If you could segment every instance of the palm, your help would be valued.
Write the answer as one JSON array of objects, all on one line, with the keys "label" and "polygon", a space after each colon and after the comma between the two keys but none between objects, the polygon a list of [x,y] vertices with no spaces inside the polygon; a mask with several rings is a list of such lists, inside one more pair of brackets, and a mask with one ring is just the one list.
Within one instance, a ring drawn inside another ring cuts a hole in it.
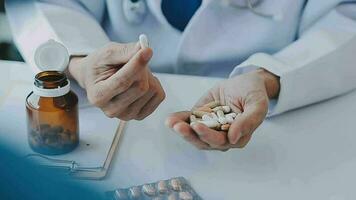
[{"label": "palm", "polygon": [[209,102],[217,100],[222,104],[230,106],[235,113],[240,113],[232,124],[228,133],[221,131],[216,131],[209,128],[204,125],[198,123],[192,127],[188,124],[190,112],[181,112],[173,114],[167,121],[168,125],[178,132],[189,142],[201,149],[213,149],[225,151],[231,148],[243,147],[247,144],[251,137],[253,132],[263,120],[265,118],[268,108],[268,98],[264,82],[256,76],[246,74],[246,75],[226,80],[220,83],[208,91],[198,102],[194,107],[199,107]]}]

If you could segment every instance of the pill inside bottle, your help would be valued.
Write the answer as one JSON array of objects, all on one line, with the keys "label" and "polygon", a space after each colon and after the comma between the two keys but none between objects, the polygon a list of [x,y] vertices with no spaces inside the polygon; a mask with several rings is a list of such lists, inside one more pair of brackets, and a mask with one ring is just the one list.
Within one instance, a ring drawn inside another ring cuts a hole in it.
[{"label": "pill inside bottle", "polygon": [[27,122],[29,146],[36,152],[49,155],[56,155],[66,153],[71,151],[78,146],[79,140],[78,104],[78,99],[76,94],[70,90],[70,83],[65,74],[57,71],[43,71],[36,75],[33,87],[33,91],[26,97]]}]

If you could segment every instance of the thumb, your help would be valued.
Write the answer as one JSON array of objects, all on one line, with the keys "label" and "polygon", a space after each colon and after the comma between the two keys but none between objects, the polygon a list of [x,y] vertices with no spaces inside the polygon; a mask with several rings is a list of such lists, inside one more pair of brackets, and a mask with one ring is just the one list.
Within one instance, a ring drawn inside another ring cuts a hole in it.
[{"label": "thumb", "polygon": [[250,104],[245,104],[244,108],[244,112],[238,115],[235,119],[228,132],[228,138],[230,143],[232,144],[236,144],[242,136],[249,135],[251,135],[255,130],[263,121],[264,120],[268,110],[268,100],[266,97],[266,99],[258,101],[251,102]]}]

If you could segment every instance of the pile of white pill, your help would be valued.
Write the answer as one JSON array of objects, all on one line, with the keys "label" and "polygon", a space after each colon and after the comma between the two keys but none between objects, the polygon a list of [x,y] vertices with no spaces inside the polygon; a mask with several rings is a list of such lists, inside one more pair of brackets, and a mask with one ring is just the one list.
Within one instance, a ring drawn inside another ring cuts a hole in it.
[{"label": "pile of white pill", "polygon": [[192,110],[192,113],[190,117],[190,124],[191,126],[195,124],[196,123],[201,123],[215,130],[228,131],[231,125],[238,114],[238,113],[233,112],[231,108],[229,106],[225,105],[221,105],[219,101],[213,101],[206,104],[201,107]]}]

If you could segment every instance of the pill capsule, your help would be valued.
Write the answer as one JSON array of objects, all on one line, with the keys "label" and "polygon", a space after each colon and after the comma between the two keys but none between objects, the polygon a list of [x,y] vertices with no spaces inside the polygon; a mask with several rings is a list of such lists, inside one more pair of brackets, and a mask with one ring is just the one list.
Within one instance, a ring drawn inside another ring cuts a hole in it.
[{"label": "pill capsule", "polygon": [[195,110],[191,113],[197,117],[201,118],[203,115],[208,114],[210,113],[208,112],[201,111],[197,110]]},{"label": "pill capsule", "polygon": [[198,120],[197,119],[195,115],[190,115],[190,122],[194,122]]},{"label": "pill capsule", "polygon": [[218,122],[222,125],[228,124],[228,122],[226,118],[224,117],[219,117],[218,120]]},{"label": "pill capsule", "polygon": [[234,120],[235,119],[230,116],[226,115],[225,114],[225,118],[228,124],[232,124]]},{"label": "pill capsule", "polygon": [[193,200],[193,197],[191,193],[189,192],[185,192],[187,191],[183,192],[179,192],[179,199],[182,200]]},{"label": "pill capsule", "polygon": [[214,108],[218,106],[220,106],[220,102],[218,101],[213,101],[211,102],[210,102],[204,105],[204,107]]},{"label": "pill capsule", "polygon": [[115,200],[126,200],[128,199],[128,195],[126,191],[121,189],[117,189],[116,191],[115,189]]},{"label": "pill capsule", "polygon": [[219,119],[220,118],[225,118],[225,115],[223,111],[222,110],[218,110],[216,113]]},{"label": "pill capsule", "polygon": [[172,178],[174,179],[171,179],[170,184],[173,190],[177,191],[181,191],[182,187],[182,184],[180,180],[176,178]]},{"label": "pill capsule", "polygon": [[142,189],[145,194],[149,196],[154,196],[156,193],[156,191],[154,187],[150,184],[145,184],[147,185],[143,185]]},{"label": "pill capsule", "polygon": [[231,125],[229,124],[225,124],[221,126],[221,130],[224,131],[228,131]]},{"label": "pill capsule", "polygon": [[218,116],[214,113],[210,113],[211,118],[217,121],[218,120]]},{"label": "pill capsule", "polygon": [[218,106],[212,109],[214,111],[212,112],[216,112],[223,109],[222,108],[221,106]]},{"label": "pill capsule", "polygon": [[148,48],[149,46],[148,38],[147,37],[145,34],[141,34],[140,36],[139,34],[139,41],[141,48]]},{"label": "pill capsule", "polygon": [[229,113],[231,110],[230,106],[220,106],[222,107],[222,111],[225,113]]},{"label": "pill capsule", "polygon": [[208,112],[209,113],[214,111],[210,108],[208,107],[203,107],[205,106],[201,107],[200,107],[195,110],[199,111]]},{"label": "pill capsule", "polygon": [[234,118],[232,119],[236,118],[237,114],[235,113],[228,113],[230,114],[226,114],[225,117],[229,117],[227,116]]},{"label": "pill capsule", "polygon": [[213,119],[210,114],[206,114],[202,116],[202,120],[205,121],[213,120]]},{"label": "pill capsule", "polygon": [[135,187],[132,187],[129,189],[131,198],[136,199],[140,198],[141,194],[140,188],[137,186],[133,186]]},{"label": "pill capsule", "polygon": [[207,127],[215,129],[220,127],[220,123],[218,121],[214,120],[211,120],[207,121],[201,121],[197,123],[201,123],[207,126]]},{"label": "pill capsule", "polygon": [[160,181],[159,181],[157,185],[158,192],[162,194],[165,193],[169,192],[168,191],[168,187],[166,181],[162,181],[164,180]]}]

